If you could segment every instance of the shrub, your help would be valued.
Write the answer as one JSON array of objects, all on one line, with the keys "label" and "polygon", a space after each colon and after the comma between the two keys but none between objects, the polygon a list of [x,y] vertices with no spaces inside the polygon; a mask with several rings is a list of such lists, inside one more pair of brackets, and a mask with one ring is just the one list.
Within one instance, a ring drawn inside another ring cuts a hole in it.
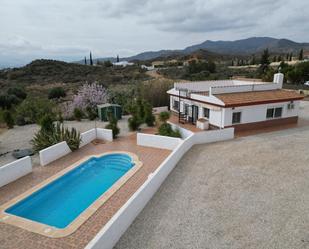
[{"label": "shrub", "polygon": [[144,121],[147,125],[148,126],[152,127],[153,126],[154,126],[155,121],[155,117],[152,112],[152,107],[149,103],[145,103],[144,106],[144,110],[145,114]]},{"label": "shrub", "polygon": [[80,133],[76,131],[75,127],[70,130],[59,123],[57,123],[57,126],[53,125],[51,130],[48,131],[41,128],[39,132],[37,132],[31,142],[33,146],[34,151],[38,152],[39,151],[52,145],[64,141],[68,144],[69,148],[73,151],[78,149],[80,145],[81,140]]},{"label": "shrub", "polygon": [[0,95],[0,107],[3,109],[9,109],[14,105],[18,104],[22,101],[19,98],[14,95]]},{"label": "shrub", "polygon": [[52,117],[50,116],[52,115],[46,114],[41,118],[40,122],[39,120],[40,127],[41,125],[41,130],[45,132],[52,132],[54,127],[53,122],[54,121]]},{"label": "shrub", "polygon": [[21,115],[17,115],[16,118],[16,123],[18,126],[22,126],[26,125],[26,123],[25,118]]},{"label": "shrub", "polygon": [[138,129],[142,122],[141,121],[136,115],[134,115],[128,119],[128,122],[129,128],[131,131],[135,131],[138,130]]},{"label": "shrub", "polygon": [[81,109],[77,108],[75,108],[74,111],[73,116],[74,114],[74,118],[78,121],[82,121],[81,120],[83,116],[83,113]]},{"label": "shrub", "polygon": [[96,119],[98,115],[97,112],[97,108],[96,108],[89,106],[86,108],[87,117],[91,120],[92,120]]},{"label": "shrub", "polygon": [[14,126],[14,120],[10,111],[7,110],[3,112],[3,119],[9,129],[13,128]]},{"label": "shrub", "polygon": [[168,112],[162,112],[159,114],[159,118],[161,122],[166,123],[166,122],[170,117],[170,113]]},{"label": "shrub", "polygon": [[14,95],[18,98],[24,100],[22,99],[26,99],[27,95],[25,91],[23,89],[15,87],[11,88],[10,87],[7,91],[7,94],[10,95]]},{"label": "shrub", "polygon": [[65,90],[61,87],[55,87],[51,89],[48,94],[48,98],[51,99],[58,99],[62,97],[66,97],[66,95]]},{"label": "shrub", "polygon": [[171,125],[167,123],[164,123],[159,127],[158,131],[159,129],[159,135],[166,136],[174,137],[178,137],[181,138],[181,134],[180,134],[179,130],[175,130],[175,131],[173,130]]},{"label": "shrub", "polygon": [[113,138],[116,138],[117,136],[120,132],[120,130],[117,125],[118,121],[113,115],[110,115],[109,118],[109,124],[108,124],[104,127],[107,129],[111,129],[113,134]]},{"label": "shrub", "polygon": [[53,109],[55,105],[50,101],[46,99],[32,98],[26,98],[17,108],[17,115],[23,116],[27,124],[28,123],[39,123],[40,119],[47,113],[53,116],[55,115],[53,111]]}]

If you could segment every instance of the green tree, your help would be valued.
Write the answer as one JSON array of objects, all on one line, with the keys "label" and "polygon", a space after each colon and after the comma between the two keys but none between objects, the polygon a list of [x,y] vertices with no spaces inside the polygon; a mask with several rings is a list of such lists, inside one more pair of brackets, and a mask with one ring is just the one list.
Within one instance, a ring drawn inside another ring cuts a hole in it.
[{"label": "green tree", "polygon": [[279,55],[277,61],[280,62],[282,61],[282,57],[283,56]]},{"label": "green tree", "polygon": [[14,126],[14,120],[10,111],[6,110],[3,113],[3,119],[9,129],[13,128]]},{"label": "green tree", "polygon": [[109,125],[108,123],[105,127],[106,129],[110,129],[112,130],[113,138],[116,138],[120,132],[120,130],[117,124],[118,122],[118,121],[113,115],[109,115]]},{"label": "green tree", "polygon": [[22,100],[25,99],[26,99],[27,95],[27,93],[21,88],[16,87],[12,87],[8,89],[7,92],[8,95],[14,95],[18,98]]},{"label": "green tree", "polygon": [[301,61],[303,60],[303,49],[301,49],[299,53],[298,59]]},{"label": "green tree", "polygon": [[17,114],[23,116],[25,119],[26,123],[38,123],[42,117],[46,114],[55,115],[54,110],[55,105],[53,102],[46,99],[38,98],[27,98],[18,106],[16,110]]},{"label": "green tree", "polygon": [[107,67],[112,67],[113,65],[111,61],[109,60],[105,61],[104,62],[104,66]]},{"label": "green tree", "polygon": [[152,112],[153,109],[150,103],[146,102],[144,104],[145,117],[144,115],[144,121],[147,125],[147,126],[151,127],[154,126],[155,121],[155,117]]},{"label": "green tree", "polygon": [[74,117],[77,121],[81,121],[82,117],[83,117],[83,113],[81,109],[79,108],[75,108],[73,112]]},{"label": "green tree", "polygon": [[161,112],[159,115],[159,120],[164,123],[168,122],[167,121],[170,117],[170,113],[168,112]]},{"label": "green tree", "polygon": [[263,74],[268,70],[270,62],[269,59],[269,50],[267,49],[266,48],[263,52],[263,53],[261,57],[260,70]]},{"label": "green tree", "polygon": [[39,125],[40,123],[41,129],[42,131],[50,133],[53,131],[54,126],[53,121],[54,123],[53,117],[49,114],[45,114],[40,120]]},{"label": "green tree", "polygon": [[92,67],[93,63],[91,50],[90,52],[90,64]]},{"label": "green tree", "polygon": [[58,98],[66,97],[66,95],[65,90],[61,87],[55,87],[51,89],[50,90],[48,94],[48,98],[51,99],[60,99]]}]

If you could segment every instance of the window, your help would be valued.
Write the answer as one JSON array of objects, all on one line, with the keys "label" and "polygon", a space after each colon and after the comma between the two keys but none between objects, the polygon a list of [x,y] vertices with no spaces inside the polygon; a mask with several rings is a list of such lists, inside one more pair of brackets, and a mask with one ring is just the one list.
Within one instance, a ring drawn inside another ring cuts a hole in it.
[{"label": "window", "polygon": [[208,108],[203,108],[203,116],[209,119],[210,111]]},{"label": "window", "polygon": [[232,124],[236,124],[241,122],[241,112],[234,112],[232,116]]},{"label": "window", "polygon": [[173,103],[173,109],[179,111],[179,101],[174,100]]},{"label": "window", "polygon": [[274,114],[274,108],[269,108],[271,109],[267,109],[267,112],[266,117],[269,118],[273,118]]},{"label": "window", "polygon": [[275,118],[283,116],[282,115],[282,107],[278,108],[275,108],[274,118],[275,116]]},{"label": "window", "polygon": [[282,109],[282,107],[278,107],[276,108],[268,108],[267,110],[266,117],[267,119],[274,118],[278,118],[282,116],[283,107]]}]

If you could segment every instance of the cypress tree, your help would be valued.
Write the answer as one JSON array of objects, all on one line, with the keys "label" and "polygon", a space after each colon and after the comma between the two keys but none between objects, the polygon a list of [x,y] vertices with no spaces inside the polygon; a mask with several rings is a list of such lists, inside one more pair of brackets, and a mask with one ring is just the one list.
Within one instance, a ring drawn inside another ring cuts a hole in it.
[{"label": "cypress tree", "polygon": [[282,60],[282,58],[280,54],[278,57],[278,62],[281,62]]},{"label": "cypress tree", "polygon": [[303,60],[303,49],[301,49],[299,53],[299,58],[297,59],[302,60]]},{"label": "cypress tree", "polygon": [[84,64],[87,65],[87,60],[85,55],[84,60]]},{"label": "cypress tree", "polygon": [[117,57],[116,62],[120,62],[119,55],[117,55]]},{"label": "cypress tree", "polygon": [[92,54],[90,51],[90,65],[92,66],[93,65]]}]

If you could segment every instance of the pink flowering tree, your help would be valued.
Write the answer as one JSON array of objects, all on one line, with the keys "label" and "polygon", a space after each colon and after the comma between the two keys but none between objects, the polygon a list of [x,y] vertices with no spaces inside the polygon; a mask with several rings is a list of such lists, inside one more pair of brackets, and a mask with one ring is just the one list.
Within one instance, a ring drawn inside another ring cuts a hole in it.
[{"label": "pink flowering tree", "polygon": [[85,111],[87,107],[91,108],[96,109],[98,104],[102,104],[107,103],[108,99],[108,94],[106,88],[96,82],[90,84],[87,83],[81,86],[76,95],[74,95],[73,100],[70,102],[66,104],[64,112],[65,117],[71,117],[75,108],[79,108],[83,111]]}]

